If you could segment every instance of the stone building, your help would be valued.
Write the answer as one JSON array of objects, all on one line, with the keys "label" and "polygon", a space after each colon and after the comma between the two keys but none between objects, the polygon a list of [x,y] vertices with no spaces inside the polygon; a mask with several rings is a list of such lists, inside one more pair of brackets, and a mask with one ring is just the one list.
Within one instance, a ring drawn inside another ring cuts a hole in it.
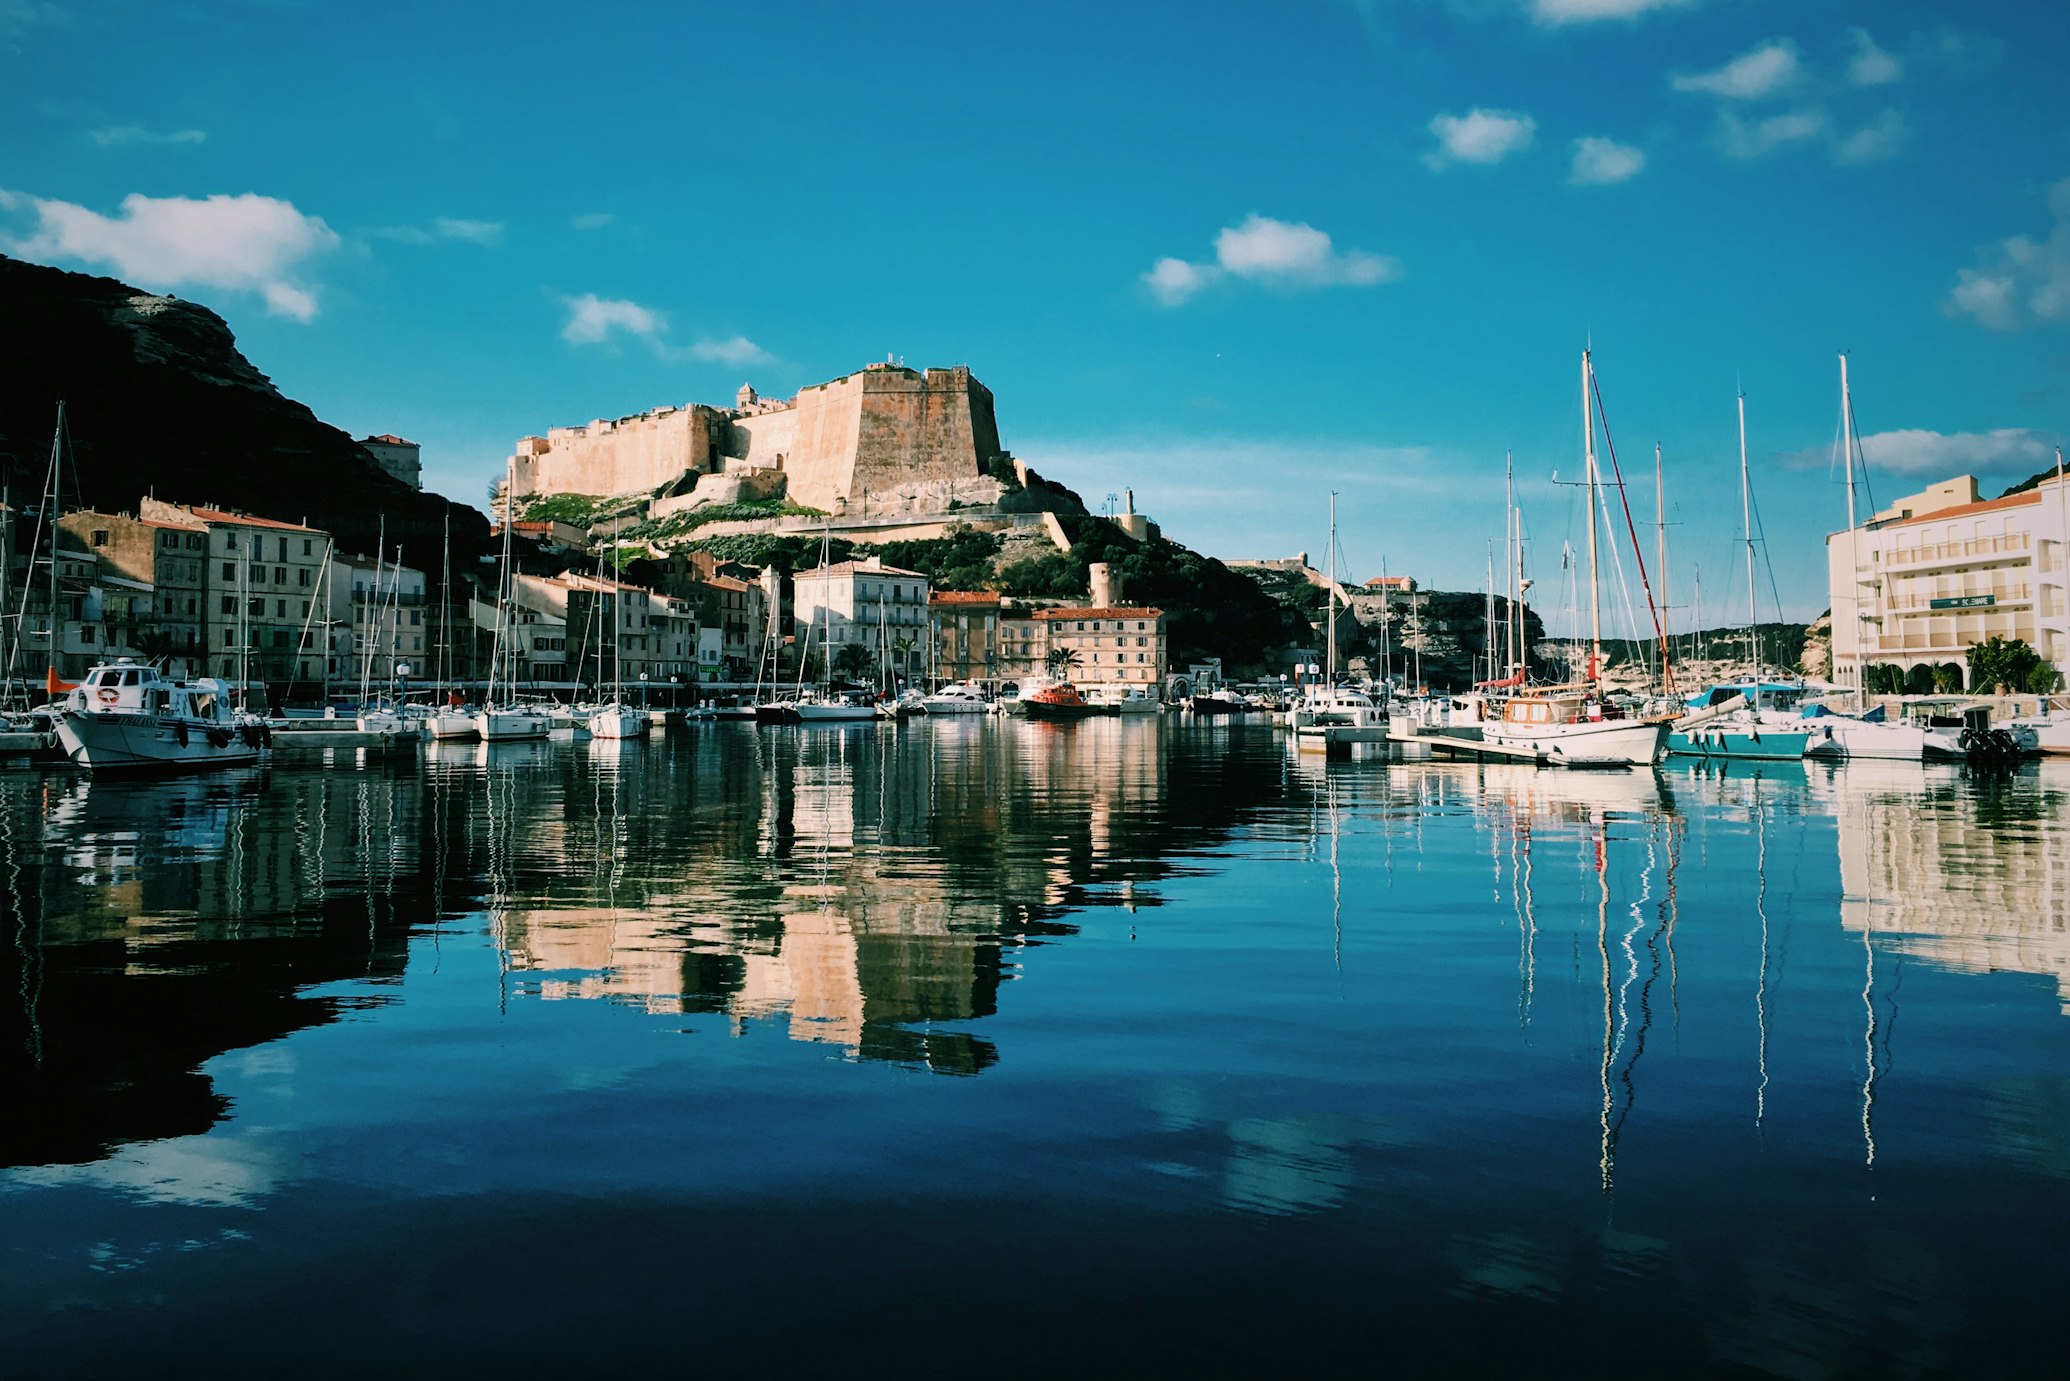
[{"label": "stone building", "polygon": [[1130,606],[1093,606],[1080,608],[1054,608],[1037,611],[1032,617],[1043,631],[1045,665],[1050,655],[1061,652],[1072,656],[1064,674],[1074,682],[1086,685],[1116,684],[1154,688],[1162,685],[1167,664],[1165,616],[1160,609]]},{"label": "stone building", "polygon": [[571,572],[548,578],[519,573],[513,580],[513,596],[521,613],[540,613],[560,626],[559,634],[529,633],[521,622],[519,635],[536,639],[558,635],[562,647],[533,650],[560,652],[561,675],[578,684],[607,687],[620,679],[631,694],[643,681],[655,685],[690,684],[698,674],[696,614],[691,602],[605,577]]},{"label": "stone building", "polygon": [[992,682],[998,674],[998,633],[1001,599],[995,592],[938,591],[929,598],[933,643],[931,676],[938,681],[969,681]]},{"label": "stone building", "polygon": [[889,658],[895,669],[918,670],[913,654],[926,647],[928,635],[928,578],[921,573],[884,565],[877,557],[803,570],[793,574],[793,618],[798,646],[818,648],[823,637],[830,656],[837,658],[843,645],[859,643],[880,659]]},{"label": "stone building", "polygon": [[[79,545],[95,553],[102,577],[124,580],[151,593],[143,607],[133,598],[121,601],[132,617],[116,642],[124,653],[161,661],[168,675],[183,677],[202,674],[207,530],[197,523],[79,510],[60,517],[59,528]],[[118,633],[112,622],[107,631],[112,637]]]},{"label": "stone building", "polygon": [[427,581],[423,572],[374,557],[335,555],[328,564],[325,598],[327,622],[325,678],[335,686],[362,686],[369,696],[383,696],[404,674],[421,681],[434,677],[437,650],[427,610]]},{"label": "stone building", "polygon": [[1046,678],[1046,629],[1032,608],[1012,603],[1002,603],[998,625],[995,669],[1000,680],[1023,683]]},{"label": "stone building", "polygon": [[1967,649],[1995,635],[2023,641],[2061,670],[2070,649],[2070,486],[2051,479],[2031,490],[1989,501],[1980,499],[1975,478],[1964,474],[1902,499],[1854,529],[1827,537],[1832,624],[1832,679],[1845,688],[1860,688],[1865,666],[1883,665],[1900,669],[1953,667],[1970,690]]},{"label": "stone building", "polygon": [[420,450],[419,444],[391,434],[378,434],[360,439],[359,443],[388,474],[418,490],[422,489]]},{"label": "stone building", "polygon": [[280,682],[320,680],[325,652],[311,609],[330,554],[330,535],[314,528],[218,509],[146,499],[141,502],[139,515],[143,520],[200,527],[204,533],[202,642],[206,673],[235,680]]}]

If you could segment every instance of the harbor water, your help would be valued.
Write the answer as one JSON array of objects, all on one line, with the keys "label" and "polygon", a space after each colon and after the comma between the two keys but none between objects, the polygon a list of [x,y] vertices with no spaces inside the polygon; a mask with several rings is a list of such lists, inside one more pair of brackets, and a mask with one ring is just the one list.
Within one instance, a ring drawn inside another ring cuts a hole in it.
[{"label": "harbor water", "polygon": [[2060,1352],[2053,1250],[2070,1230],[2070,768],[1684,762],[1644,771],[1582,772],[1301,755],[1264,724],[1161,716],[1050,724],[976,717],[783,729],[693,724],[639,741],[430,747],[420,761],[304,761],[163,782],[0,774],[0,1373],[11,1375],[564,1375],[608,1364],[849,1376],[1621,1369],[1626,1375],[2022,1375]]}]

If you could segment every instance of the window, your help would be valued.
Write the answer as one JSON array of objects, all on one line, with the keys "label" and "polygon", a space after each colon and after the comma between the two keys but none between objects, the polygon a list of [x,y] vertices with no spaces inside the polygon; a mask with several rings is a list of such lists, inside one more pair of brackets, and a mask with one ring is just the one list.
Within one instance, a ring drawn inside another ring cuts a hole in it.
[{"label": "window", "polygon": [[168,531],[162,531],[160,537],[159,544],[161,548],[174,549],[178,544],[178,534]]},{"label": "window", "polygon": [[236,538],[234,532],[225,531],[225,550],[234,552],[236,549]]},{"label": "window", "polygon": [[255,566],[250,569],[252,583],[265,583],[267,567],[261,566]]},{"label": "window", "polygon": [[90,624],[82,625],[79,631],[79,641],[85,645],[92,645],[95,640],[95,626]]},{"label": "window", "polygon": [[305,539],[303,541],[303,549],[302,554],[305,556],[313,555],[313,539]]},{"label": "window", "polygon": [[302,587],[307,588],[311,586],[312,580],[312,573],[310,569],[306,568],[302,568],[298,571],[299,583]]},{"label": "window", "polygon": [[283,599],[276,601],[276,618],[285,619],[287,616],[287,601]]},{"label": "window", "polygon": [[186,613],[190,616],[197,614],[197,601],[191,597],[186,600]]},{"label": "window", "polygon": [[288,540],[284,537],[278,538],[278,554],[277,559],[284,562],[288,556]]},{"label": "window", "polygon": [[274,581],[278,584],[287,584],[287,571],[285,567],[275,567]]},{"label": "window", "polygon": [[236,570],[235,563],[225,562],[222,569],[222,579],[226,582],[234,582],[236,578]]},{"label": "window", "polygon": [[1138,647],[1147,646],[1147,639],[1143,637],[1137,637],[1136,644]]},{"label": "window", "polygon": [[411,626],[420,626],[421,622],[421,611],[417,610],[411,610],[409,617],[409,622]]},{"label": "window", "polygon": [[221,612],[226,615],[233,615],[236,610],[235,597],[230,595],[224,595],[221,601]]}]

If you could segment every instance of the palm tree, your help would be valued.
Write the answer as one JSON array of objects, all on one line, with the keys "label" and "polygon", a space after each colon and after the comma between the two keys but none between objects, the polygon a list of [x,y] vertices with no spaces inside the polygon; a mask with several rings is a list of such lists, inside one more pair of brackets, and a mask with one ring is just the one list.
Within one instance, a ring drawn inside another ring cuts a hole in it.
[{"label": "palm tree", "polygon": [[1060,677],[1066,672],[1077,667],[1079,660],[1078,654],[1074,648],[1054,648],[1049,651],[1046,658],[1046,665],[1052,677]]},{"label": "palm tree", "polygon": [[865,681],[874,667],[875,656],[865,643],[852,642],[843,644],[835,654],[834,669],[847,678],[857,681]]},{"label": "palm tree", "polygon": [[890,649],[896,654],[899,678],[902,683],[910,680],[910,654],[917,644],[917,640],[909,635],[901,635],[894,638]]}]

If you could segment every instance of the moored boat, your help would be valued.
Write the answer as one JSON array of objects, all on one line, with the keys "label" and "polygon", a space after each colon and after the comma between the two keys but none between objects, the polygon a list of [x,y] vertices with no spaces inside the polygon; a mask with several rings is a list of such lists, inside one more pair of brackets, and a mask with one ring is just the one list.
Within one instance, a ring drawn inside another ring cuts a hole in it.
[{"label": "moored boat", "polygon": [[1533,751],[1558,764],[1651,766],[1664,756],[1670,720],[1626,717],[1616,706],[1606,703],[1592,683],[1573,683],[1558,686],[1536,687],[1515,694],[1504,707],[1502,718],[1484,723],[1481,736],[1488,742]]},{"label": "moored boat", "polygon": [[1110,712],[1085,699],[1072,683],[1059,681],[1022,698],[1021,703],[1027,718],[1042,720],[1073,720],[1096,716]]},{"label": "moored boat", "polygon": [[154,667],[122,659],[98,666],[59,703],[57,733],[64,750],[75,764],[89,771],[181,771],[254,765],[271,741],[271,731],[261,719],[233,711],[227,686],[212,677],[180,682],[166,678]]},{"label": "moored boat", "polygon": [[927,714],[984,714],[990,711],[991,705],[980,686],[976,682],[962,681],[946,685],[922,700],[922,706]]}]

